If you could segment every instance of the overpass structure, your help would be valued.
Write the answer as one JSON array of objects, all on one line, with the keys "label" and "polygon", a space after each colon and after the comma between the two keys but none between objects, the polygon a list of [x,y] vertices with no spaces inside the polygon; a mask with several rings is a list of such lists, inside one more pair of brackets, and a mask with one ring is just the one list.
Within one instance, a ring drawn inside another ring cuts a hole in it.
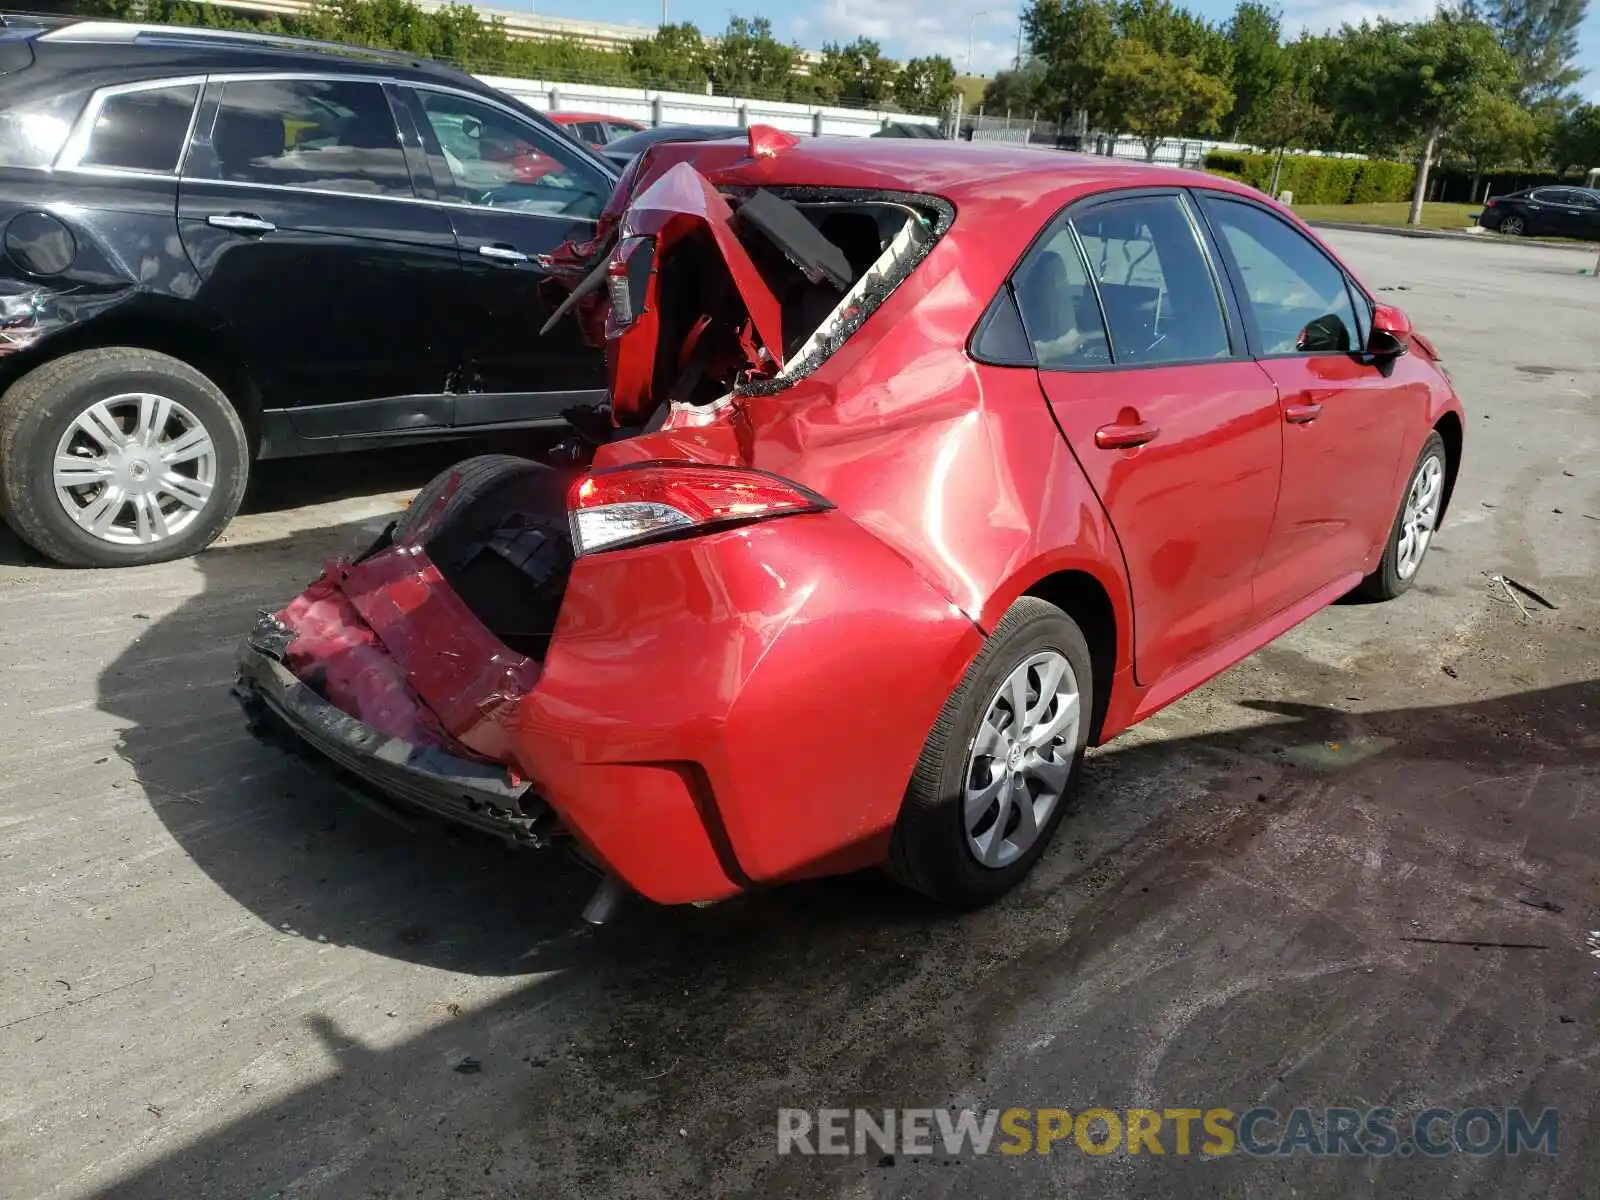
[{"label": "overpass structure", "polygon": [[[591,48],[610,51],[624,50],[633,42],[648,39],[656,33],[657,26],[629,23],[617,23],[541,15],[532,12],[473,5],[482,18],[502,21],[508,37],[519,40],[554,40],[569,39]],[[218,7],[258,15],[311,15],[316,0],[207,0]],[[804,74],[822,59],[820,53],[804,50],[799,73]],[[426,11],[434,11],[444,6],[442,0],[412,0],[418,7]]]}]

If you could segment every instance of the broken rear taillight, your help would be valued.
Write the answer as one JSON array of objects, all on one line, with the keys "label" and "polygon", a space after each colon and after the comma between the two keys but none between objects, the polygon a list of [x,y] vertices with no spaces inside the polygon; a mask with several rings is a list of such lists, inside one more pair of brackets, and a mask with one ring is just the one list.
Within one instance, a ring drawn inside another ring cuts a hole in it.
[{"label": "broken rear taillight", "polygon": [[646,309],[649,293],[649,282],[654,267],[655,239],[650,237],[630,237],[621,241],[610,259],[606,279],[610,304],[609,318],[613,334],[622,332],[633,325]]},{"label": "broken rear taillight", "polygon": [[569,492],[568,504],[575,555],[581,555],[788,515],[821,511],[831,507],[828,501],[798,484],[769,473],[751,469],[672,462],[643,464],[593,472],[580,479]]}]

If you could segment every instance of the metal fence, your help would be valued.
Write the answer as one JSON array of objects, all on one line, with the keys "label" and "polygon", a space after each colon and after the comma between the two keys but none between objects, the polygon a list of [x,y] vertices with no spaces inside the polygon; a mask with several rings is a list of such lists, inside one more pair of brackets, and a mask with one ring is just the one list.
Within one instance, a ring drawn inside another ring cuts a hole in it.
[{"label": "metal fence", "polygon": [[572,110],[624,117],[650,124],[692,124],[741,126],[762,122],[796,134],[869,136],[891,123],[939,126],[940,118],[895,112],[653,89],[479,75],[479,79],[543,111]]}]

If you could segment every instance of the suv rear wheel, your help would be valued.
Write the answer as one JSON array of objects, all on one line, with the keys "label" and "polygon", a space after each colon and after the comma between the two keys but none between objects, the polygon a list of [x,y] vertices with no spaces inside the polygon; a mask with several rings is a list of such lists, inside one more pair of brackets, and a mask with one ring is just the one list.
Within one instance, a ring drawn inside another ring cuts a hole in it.
[{"label": "suv rear wheel", "polygon": [[77,352],[46,363],[19,379],[0,399],[0,491],[6,520],[20,537],[49,558],[68,566],[107,567],[159,562],[192,555],[214,540],[237,512],[247,485],[250,455],[245,430],[231,403],[208,378],[179,360],[148,350],[114,347]]}]

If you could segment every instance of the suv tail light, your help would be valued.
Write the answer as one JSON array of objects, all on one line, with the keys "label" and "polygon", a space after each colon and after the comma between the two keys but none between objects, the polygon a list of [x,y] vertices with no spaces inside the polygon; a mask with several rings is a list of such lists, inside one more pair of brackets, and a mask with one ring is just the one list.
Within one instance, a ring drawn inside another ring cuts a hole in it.
[{"label": "suv tail light", "polygon": [[673,462],[644,464],[597,471],[582,477],[570,490],[568,504],[575,555],[701,533],[716,528],[794,514],[822,511],[832,507],[828,501],[798,484],[760,470]]}]

